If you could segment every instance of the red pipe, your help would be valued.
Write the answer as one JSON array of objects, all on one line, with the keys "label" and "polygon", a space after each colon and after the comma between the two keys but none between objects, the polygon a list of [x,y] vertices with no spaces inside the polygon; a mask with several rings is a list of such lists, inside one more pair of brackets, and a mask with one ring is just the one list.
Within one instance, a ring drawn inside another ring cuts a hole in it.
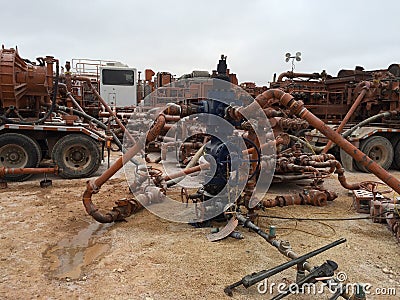
[{"label": "red pipe", "polygon": [[190,174],[200,171],[204,169],[209,169],[210,165],[209,163],[204,163],[194,167],[188,168],[181,171],[177,172],[173,174],[163,176],[163,180],[167,181],[175,179]]},{"label": "red pipe", "polygon": [[[101,223],[110,223],[120,219],[121,218],[121,214],[120,210],[113,210],[105,214],[101,213],[93,202],[91,198],[93,194],[98,193],[102,185],[114,175],[118,171],[122,168],[124,164],[131,160],[141,149],[142,145],[145,141],[145,137],[142,137],[122,156],[108,169],[99,177],[97,179],[88,181],[86,189],[83,195],[83,204],[85,208],[87,213],[92,216],[95,220]],[[156,120],[154,124],[150,129],[146,137],[147,142],[154,140],[158,136],[166,122],[164,115],[159,115]]]},{"label": "red pipe", "polygon": [[0,178],[3,178],[5,175],[10,174],[16,175],[25,174],[38,174],[49,173],[53,173],[57,175],[59,171],[59,169],[56,165],[56,167],[50,168],[12,168],[0,167]]},{"label": "red pipe", "polygon": [[[339,126],[336,130],[337,133],[341,133],[344,127],[347,123],[350,118],[354,113],[357,108],[363,99],[369,89],[370,89],[371,83],[367,81],[363,81],[358,85],[363,88],[362,89],[362,90],[349,110],[342,121]],[[321,153],[327,153],[328,151],[331,147],[333,143],[330,139],[327,144],[324,148]]]},{"label": "red pipe", "polygon": [[282,82],[284,77],[290,78],[301,77],[313,79],[316,79],[321,78],[321,75],[317,73],[295,73],[291,71],[289,71],[287,72],[281,73],[278,77],[277,82]]},{"label": "red pipe", "polygon": [[[237,107],[232,107],[226,111],[233,119],[240,119],[244,116],[254,116],[257,111],[261,108],[265,108],[271,100],[278,99],[281,104],[289,108],[290,114],[298,116],[308,122],[312,126],[320,131],[324,135],[335,143],[348,154],[354,158],[360,165],[364,166],[367,170],[375,175],[398,193],[400,194],[400,181],[372,160],[364,153],[358,149],[338,133],[333,130],[317,117],[304,107],[304,103],[301,101],[296,101],[293,96],[278,89],[272,89],[264,92],[256,97],[255,101],[249,105],[243,108]],[[339,176],[339,181],[344,178]]]}]

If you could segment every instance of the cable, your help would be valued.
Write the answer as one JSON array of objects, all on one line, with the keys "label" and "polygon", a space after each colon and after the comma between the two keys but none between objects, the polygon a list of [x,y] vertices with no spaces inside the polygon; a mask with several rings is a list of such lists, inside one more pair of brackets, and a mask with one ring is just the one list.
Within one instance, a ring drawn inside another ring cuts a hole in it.
[{"label": "cable", "polygon": [[[305,218],[285,217],[274,216],[264,215],[260,215],[259,217],[276,219],[289,220],[308,221],[342,221],[353,220],[372,219],[378,219],[376,218],[389,219],[384,217],[379,217],[384,214],[381,214],[377,216],[360,217],[350,218]],[[394,218],[388,218],[391,219],[396,219]]]},{"label": "cable", "polygon": [[[323,238],[330,238],[335,235],[336,235],[336,231],[331,225],[318,221],[316,222],[327,227],[332,231],[332,234],[330,234],[324,235],[315,233],[304,229],[298,228],[298,221],[297,219],[292,217],[292,218],[295,222],[295,223],[294,227],[282,227],[278,226],[277,229],[277,231],[284,230],[290,230],[289,232],[281,233],[279,233],[279,236],[285,236],[289,235],[295,231],[303,232],[304,233],[318,237]],[[259,216],[258,217],[257,215],[257,221]]]},{"label": "cable", "polygon": [[323,148],[324,147],[319,147],[311,145],[303,136],[303,138],[299,138],[299,137],[293,135],[289,135],[290,138],[296,142],[298,142],[302,144],[311,150],[314,155],[317,153],[315,152],[321,152]]},{"label": "cable", "polygon": [[[328,226],[333,232],[333,234],[331,235],[324,235],[318,234],[302,229],[295,227],[296,228],[284,227],[277,228],[277,230],[282,229],[292,229],[292,232],[289,233],[292,233],[293,231],[297,231],[301,232],[318,237],[323,238],[330,238],[335,235],[336,235],[336,230],[333,228],[329,226]],[[279,234],[279,236],[284,236],[281,234]],[[328,225],[326,224],[325,224],[323,225]]]},{"label": "cable", "polygon": [[[278,230],[282,229],[287,230],[291,230],[288,232],[284,233],[280,233],[279,236],[285,236],[289,235],[295,231],[296,231],[298,226],[298,222],[299,221],[295,220],[294,219],[295,223],[294,227],[277,227]],[[260,215],[257,215],[257,223],[260,220],[260,218],[259,220]],[[267,221],[267,224],[272,225],[273,225],[272,223],[270,224],[271,223]]]}]

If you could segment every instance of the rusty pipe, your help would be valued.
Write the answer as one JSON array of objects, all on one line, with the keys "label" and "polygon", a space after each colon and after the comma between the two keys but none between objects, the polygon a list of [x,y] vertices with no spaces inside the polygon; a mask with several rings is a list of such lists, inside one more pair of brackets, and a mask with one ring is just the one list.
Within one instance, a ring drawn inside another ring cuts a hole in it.
[{"label": "rusty pipe", "polygon": [[[370,88],[371,84],[371,83],[367,81],[363,81],[358,85],[363,88],[362,89],[362,90],[349,110],[342,121],[339,126],[336,130],[337,133],[341,133],[344,127],[347,123],[350,118],[358,107],[366,94]],[[325,146],[321,153],[327,153],[333,144],[332,140],[329,140],[327,144]]]},{"label": "rusty pipe", "polygon": [[122,214],[117,210],[113,210],[105,214],[101,213],[91,199],[93,194],[98,193],[102,185],[114,175],[118,171],[122,168],[124,164],[131,160],[137,153],[141,151],[142,144],[146,141],[152,141],[151,139],[155,138],[158,136],[166,122],[164,115],[159,115],[156,120],[154,125],[150,129],[146,137],[142,137],[125,153],[108,169],[99,177],[94,180],[88,181],[86,189],[83,195],[83,204],[87,213],[93,217],[97,221],[101,223],[110,223],[120,219]]},{"label": "rusty pipe", "polygon": [[79,111],[83,112],[84,114],[84,110],[82,108],[73,96],[71,92],[67,92],[67,94],[66,94],[68,98],[69,98]]},{"label": "rusty pipe", "polygon": [[85,113],[84,111],[80,105],[73,96],[71,92],[69,92],[67,85],[63,83],[59,83],[59,87],[65,89],[67,98],[69,98],[71,101],[80,112]]},{"label": "rusty pipe", "polygon": [[[261,150],[260,152],[266,151],[268,148],[276,146],[283,145],[287,146],[290,142],[290,138],[289,135],[285,134],[282,134],[278,136],[273,140],[269,141],[266,143],[260,145],[259,149]],[[257,152],[255,148],[253,147],[243,150],[242,153],[244,155],[248,155]]]},{"label": "rusty pipe", "polygon": [[312,190],[306,190],[300,193],[292,195],[288,195],[276,196],[275,199],[270,199],[262,200],[261,203],[263,207],[268,208],[278,206],[280,207],[294,205],[303,205],[322,206],[326,206],[328,199],[328,194],[323,191],[311,189]]},{"label": "rusty pipe", "polygon": [[273,177],[273,182],[279,183],[293,181],[301,180],[306,179],[313,179],[315,178],[314,174],[308,173],[304,173],[302,174],[290,175],[286,175],[274,174]]},{"label": "rusty pipe", "polygon": [[90,79],[89,77],[79,76],[74,76],[74,80],[83,81],[87,83],[93,93],[100,102],[105,108],[110,115],[113,116],[116,122],[121,129],[128,137],[131,141],[135,141],[133,137],[130,133],[125,127],[117,116],[115,112],[111,110],[111,109],[104,99],[101,96],[92,84]]},{"label": "rusty pipe", "polygon": [[124,163],[130,160],[134,156],[141,150],[141,142],[144,142],[144,138],[142,138],[122,156],[108,169],[99,177],[97,179],[88,181],[86,189],[83,195],[83,204],[85,208],[87,213],[92,216],[95,220],[101,223],[110,223],[116,221],[118,218],[119,213],[116,211],[112,211],[105,214],[101,213],[92,201],[91,197],[93,194],[98,193],[102,185],[109,179],[119,170],[123,167]]},{"label": "rusty pipe", "polygon": [[[192,158],[185,168],[186,169],[188,169],[194,167],[198,162],[200,158],[204,153],[204,148],[206,143],[205,142]],[[185,174],[184,176],[176,178],[176,180],[169,180],[166,182],[168,187],[169,187],[180,182],[180,181],[184,179]]]},{"label": "rusty pipe", "polygon": [[304,107],[304,103],[301,101],[297,101],[289,94],[277,89],[273,89],[265,92],[256,97],[254,102],[242,110],[239,109],[239,114],[234,112],[233,116],[242,115],[243,111],[248,112],[256,111],[258,105],[264,107],[266,103],[273,98],[278,99],[281,104],[289,108],[291,114],[295,114],[308,122],[312,126],[320,131],[324,135],[330,139],[359,163],[393,189],[398,193],[400,193],[400,181],[372,160],[364,153],[358,149],[338,133],[333,130],[317,117]]},{"label": "rusty pipe", "polygon": [[208,163],[204,163],[190,168],[184,169],[175,173],[168,175],[163,176],[163,180],[168,181],[185,176],[199,171],[208,169],[210,168],[210,164]]},{"label": "rusty pipe", "polygon": [[178,115],[172,115],[166,114],[166,120],[172,122],[177,122],[181,120],[181,117]]},{"label": "rusty pipe", "polygon": [[313,79],[317,79],[321,78],[321,75],[317,73],[297,73],[290,71],[289,71],[281,73],[278,77],[277,82],[282,82],[284,77],[290,78],[301,77]]},{"label": "rusty pipe", "polygon": [[[348,183],[345,174],[344,176],[345,170],[339,161],[335,160],[329,160],[325,162],[330,164],[330,168],[327,173],[332,173],[335,171],[338,175],[338,180],[342,187],[349,190],[357,190],[361,188],[359,183]],[[325,164],[320,162],[315,162],[317,163],[310,162],[310,165],[316,165],[320,164],[325,166]]]},{"label": "rusty pipe", "polygon": [[[286,93],[281,90],[277,89],[270,89],[258,95],[252,103],[244,107],[236,106],[228,108],[226,112],[228,116],[235,120],[241,120],[245,116],[256,116],[260,109],[260,105],[262,109],[267,107],[270,101],[275,99],[281,101],[283,105],[283,103],[288,103],[293,97],[289,94]],[[280,98],[284,97],[284,99]]]},{"label": "rusty pipe", "polygon": [[31,174],[36,174],[53,173],[57,176],[60,170],[57,165],[56,167],[48,168],[14,168],[0,167],[0,178],[4,178],[6,175],[10,175]]}]

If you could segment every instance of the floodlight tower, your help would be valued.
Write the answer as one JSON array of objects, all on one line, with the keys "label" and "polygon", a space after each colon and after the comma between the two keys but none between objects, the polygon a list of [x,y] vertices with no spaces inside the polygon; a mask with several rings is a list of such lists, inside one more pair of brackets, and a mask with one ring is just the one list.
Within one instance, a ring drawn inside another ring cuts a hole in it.
[{"label": "floodlight tower", "polygon": [[292,72],[294,71],[295,67],[294,63],[295,59],[297,61],[301,61],[301,52],[296,52],[295,56],[293,56],[289,53],[286,53],[285,56],[286,57],[285,61],[288,62],[290,59],[292,63]]}]

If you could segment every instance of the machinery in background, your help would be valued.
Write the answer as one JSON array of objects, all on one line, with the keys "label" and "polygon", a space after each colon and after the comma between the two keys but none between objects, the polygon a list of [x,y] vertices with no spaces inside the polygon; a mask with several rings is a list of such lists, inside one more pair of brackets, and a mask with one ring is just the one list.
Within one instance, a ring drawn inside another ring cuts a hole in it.
[{"label": "machinery in background", "polygon": [[[393,168],[398,169],[400,165],[399,156],[395,154],[400,152],[400,120],[398,113],[400,106],[400,65],[392,64],[386,69],[366,71],[361,67],[357,67],[353,70],[340,70],[336,76],[329,75],[324,71],[317,73],[301,73],[290,71],[281,74],[271,82],[269,87],[258,87],[250,83],[242,84],[243,88],[256,96],[269,88],[278,88],[290,94],[297,100],[301,100],[308,109],[328,125],[344,135],[354,145],[385,169]],[[367,172],[367,168],[354,161],[351,157],[332,144],[327,137],[311,127],[294,132],[295,137],[305,136],[308,142],[313,145],[312,151],[325,153],[329,151],[342,161],[347,170],[355,169]]]},{"label": "machinery in background", "polygon": [[[275,150],[279,137],[274,130],[269,130],[264,118],[271,119],[276,105],[285,107],[288,111],[288,116],[296,115],[320,131],[356,160],[397,192],[400,193],[400,181],[388,174],[384,169],[314,115],[305,107],[302,101],[295,100],[293,96],[278,89],[270,89],[257,96],[255,100],[247,105],[234,100],[235,88],[229,88],[221,81],[216,83],[208,90],[207,97],[196,102],[171,104],[155,115],[155,119],[148,131],[144,130],[138,134],[134,143],[131,142],[125,153],[101,176],[87,182],[87,187],[83,195],[83,202],[86,212],[99,222],[108,223],[123,220],[144,207],[157,209],[167,217],[176,213],[181,217],[187,212],[174,211],[171,207],[162,205],[167,201],[168,189],[182,176],[205,170],[204,178],[199,189],[193,194],[183,194],[183,202],[195,202],[195,226],[203,226],[205,221],[227,219],[227,226],[218,233],[209,236],[209,240],[214,241],[228,236],[239,223],[253,230],[282,253],[292,259],[300,258],[291,248],[289,242],[277,240],[273,229],[268,233],[264,232],[252,222],[259,209],[280,206],[300,204],[325,205],[327,200],[332,200],[337,196],[317,185],[306,189],[298,195],[287,195],[279,196],[274,199],[257,199],[257,183],[278,165],[276,158],[282,158],[281,172],[313,172],[317,174],[338,174],[338,180],[344,188],[352,190],[375,190],[376,182],[347,183],[342,165],[329,154],[316,155],[304,153],[299,145],[297,149]],[[135,177],[130,184],[133,198],[117,200],[115,207],[104,214],[93,202],[91,197],[100,191],[102,185],[127,163],[138,157],[142,150],[141,144],[152,141],[159,137],[166,124],[166,120],[174,116],[184,118],[199,115],[203,116],[207,126],[206,134],[211,137],[200,151],[203,161],[197,166],[186,168],[174,174],[166,173],[154,166],[141,165],[136,160],[134,170]],[[337,268],[337,263],[328,260],[325,264],[315,268],[301,257],[297,283],[301,286],[307,282],[313,282],[321,277],[331,277]],[[344,289],[335,294],[336,299],[341,296],[346,299],[351,299]],[[262,140],[257,132],[265,132],[270,139]],[[218,93],[220,97],[231,101],[222,101],[215,98]],[[244,149],[239,146],[242,140],[246,146]],[[227,294],[237,285],[230,285]],[[272,148],[274,152],[264,152],[263,150]],[[244,188],[236,189],[242,183]],[[215,122],[222,118],[223,123]],[[265,162],[263,171],[261,161]],[[178,201],[172,201],[175,206]],[[343,243],[344,239],[336,242]]]},{"label": "machinery in background", "polygon": [[60,81],[59,60],[49,56],[42,58],[38,58],[36,63],[21,58],[16,49],[5,49],[3,46],[0,50],[0,167],[4,168],[3,172],[7,180],[26,180],[31,175],[20,169],[34,168],[38,167],[43,158],[52,158],[61,174],[64,178],[75,178],[91,176],[99,167],[102,157],[101,149],[104,147],[107,137],[94,126],[83,122],[77,117],[67,113],[61,113],[59,107],[62,103],[60,91],[64,88],[64,95],[67,91]]},{"label": "machinery in background", "polygon": [[[376,194],[377,182],[347,183],[342,165],[330,153],[314,154],[306,152],[304,144],[291,142],[290,134],[298,135],[309,125],[317,129],[328,139],[335,143],[360,166],[370,171],[400,194],[400,182],[386,172],[377,159],[372,159],[328,126],[311,112],[314,98],[318,102],[328,99],[343,105],[345,100],[352,111],[352,98],[361,112],[373,113],[377,106],[397,110],[396,101],[375,101],[390,89],[395,92],[389,94],[395,99],[396,79],[387,82],[373,73],[372,82],[365,81],[347,89],[345,93],[320,91],[320,95],[315,94],[319,85],[326,89],[327,76],[311,76],[306,85],[294,89],[293,80],[277,89],[256,90],[254,86],[249,85],[258,96],[253,100],[242,93],[227,68],[226,57],[221,56],[216,72],[209,76],[194,72],[186,78],[197,78],[200,74],[203,80],[168,85],[173,79],[167,74],[158,74],[157,83],[161,87],[148,96],[149,106],[120,101],[115,85],[134,87],[136,74],[134,69],[121,66],[99,66],[99,78],[71,73],[71,66],[67,63],[65,74],[59,74],[59,61],[53,57],[39,58],[37,64],[21,59],[16,50],[2,48],[0,54],[0,118],[0,176],[15,180],[24,180],[30,174],[16,171],[38,167],[42,157],[51,157],[56,165],[42,172],[60,172],[65,178],[88,177],[99,168],[103,150],[113,140],[125,153],[99,177],[88,181],[82,198],[86,212],[99,222],[106,223],[123,220],[144,207],[159,206],[165,214],[173,214],[162,206],[167,197],[169,189],[183,176],[204,170],[204,177],[199,188],[192,194],[182,189],[182,207],[193,201],[195,209],[194,226],[205,226],[209,220],[228,221],[226,229],[215,235],[210,235],[209,240],[213,241],[227,237],[239,223],[257,233],[283,254],[294,260],[298,267],[298,281],[300,286],[321,277],[332,276],[338,265],[330,260],[315,268],[292,250],[288,242],[276,239],[273,227],[268,234],[252,223],[260,209],[278,206],[308,204],[322,206],[338,196],[320,186],[324,177],[336,173],[342,186],[351,190],[366,190]],[[135,177],[129,187],[133,194],[132,199],[120,199],[110,211],[102,213],[91,199],[109,179],[128,162],[133,162]],[[149,145],[159,146],[162,160],[166,158],[169,143],[175,144],[180,134],[182,138],[178,148],[191,164],[174,174],[166,173],[154,166],[142,165],[137,158],[143,157]],[[256,197],[258,183],[267,175],[274,181],[311,180],[310,186],[295,195],[282,195],[272,199]],[[389,224],[398,231],[397,204],[393,201],[382,209],[382,202],[374,203],[374,216],[379,217],[391,211]],[[202,118],[204,126],[187,132],[188,123]],[[112,127],[114,122],[125,136],[123,146]],[[349,78],[332,82],[332,86],[346,84],[353,85]],[[150,115],[156,116],[148,131],[143,131]],[[384,120],[396,122],[396,113],[384,116]],[[123,113],[133,118],[134,124],[124,123]],[[151,86],[150,82],[154,72],[146,71],[147,86]],[[166,131],[174,131],[174,140],[167,140]],[[335,296],[350,299],[344,290]],[[335,244],[327,245],[325,250],[345,241],[339,239]],[[139,81],[136,90],[145,93]],[[100,94],[106,92],[106,101]],[[119,103],[129,105],[119,108]],[[155,94],[156,103],[151,102]]]}]

